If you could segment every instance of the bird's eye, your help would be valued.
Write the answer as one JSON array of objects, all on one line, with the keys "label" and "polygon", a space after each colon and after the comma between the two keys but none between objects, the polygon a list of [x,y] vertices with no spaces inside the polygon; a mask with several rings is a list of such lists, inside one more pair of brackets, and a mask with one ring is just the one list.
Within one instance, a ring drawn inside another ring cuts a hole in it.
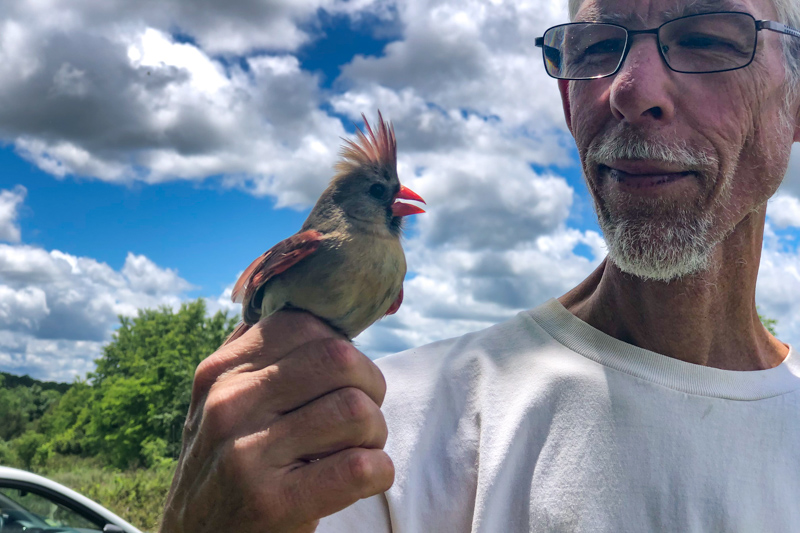
[{"label": "bird's eye", "polygon": [[377,199],[382,199],[386,189],[385,186],[376,183],[371,186],[369,190],[369,194],[373,197]]}]

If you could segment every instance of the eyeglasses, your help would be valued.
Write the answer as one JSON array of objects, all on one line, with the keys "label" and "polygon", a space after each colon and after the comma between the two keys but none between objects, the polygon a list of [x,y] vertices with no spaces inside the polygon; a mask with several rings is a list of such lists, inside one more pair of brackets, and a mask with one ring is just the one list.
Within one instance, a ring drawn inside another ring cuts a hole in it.
[{"label": "eyeglasses", "polygon": [[758,32],[764,29],[800,38],[800,31],[774,21],[756,20],[751,14],[740,12],[719,12],[685,16],[667,22],[656,28],[634,31],[616,24],[591,22],[568,23],[550,28],[534,43],[542,49],[546,71],[553,78],[568,80],[587,80],[601,78],[616,74],[622,65],[631,47],[633,36],[639,34],[655,34],[660,54],[667,66],[674,71],[684,73],[710,73],[730,71],[746,67],[753,61],[757,48]]}]

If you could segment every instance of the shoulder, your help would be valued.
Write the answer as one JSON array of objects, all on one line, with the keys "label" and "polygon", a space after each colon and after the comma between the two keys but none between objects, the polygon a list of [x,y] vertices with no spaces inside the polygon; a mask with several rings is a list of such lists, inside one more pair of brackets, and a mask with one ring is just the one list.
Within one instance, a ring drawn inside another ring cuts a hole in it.
[{"label": "shoulder", "polygon": [[505,322],[455,338],[444,340],[381,358],[375,361],[385,376],[387,383],[387,409],[397,405],[409,406],[414,405],[421,406],[438,389],[456,389],[466,391],[475,387],[479,381],[511,371],[524,360],[531,362],[547,352],[540,349],[559,344],[546,333],[526,311]]},{"label": "shoulder", "polygon": [[469,440],[476,436],[468,434],[478,429],[478,420],[525,389],[530,389],[530,376],[548,374],[569,351],[544,331],[528,312],[524,312],[503,323],[459,337],[441,341],[375,360],[387,381],[387,393],[382,408],[389,430],[388,449],[400,467],[412,455],[421,441],[426,441],[425,449],[444,449],[449,439]]}]

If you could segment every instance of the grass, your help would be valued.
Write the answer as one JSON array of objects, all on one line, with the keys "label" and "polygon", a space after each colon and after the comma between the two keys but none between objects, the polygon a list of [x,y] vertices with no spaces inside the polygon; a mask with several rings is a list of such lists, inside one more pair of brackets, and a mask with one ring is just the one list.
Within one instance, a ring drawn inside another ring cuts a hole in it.
[{"label": "grass", "polygon": [[62,457],[48,461],[46,467],[38,468],[35,472],[70,488],[97,502],[143,531],[148,532],[157,531],[165,500],[175,469],[175,464],[149,469],[139,469],[123,471],[101,466],[99,462],[90,458]]}]

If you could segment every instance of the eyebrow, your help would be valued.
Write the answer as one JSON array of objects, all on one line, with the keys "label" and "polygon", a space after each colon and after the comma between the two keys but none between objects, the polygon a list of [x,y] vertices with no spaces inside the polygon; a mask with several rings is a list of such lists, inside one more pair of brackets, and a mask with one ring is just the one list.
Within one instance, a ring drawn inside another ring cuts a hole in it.
[{"label": "eyebrow", "polygon": [[[695,0],[672,9],[665,10],[662,16],[662,22],[685,16],[723,11],[748,12],[745,6],[735,0]],[[592,21],[618,24],[624,26],[633,22],[645,25],[646,21],[643,16],[635,13],[607,12],[596,4],[584,10],[579,21]]]},{"label": "eyebrow", "polygon": [[748,10],[740,3],[734,0],[695,0],[691,3],[682,5],[676,9],[664,11],[665,20],[669,20],[680,17],[704,13],[726,11],[744,12],[748,13]]}]

